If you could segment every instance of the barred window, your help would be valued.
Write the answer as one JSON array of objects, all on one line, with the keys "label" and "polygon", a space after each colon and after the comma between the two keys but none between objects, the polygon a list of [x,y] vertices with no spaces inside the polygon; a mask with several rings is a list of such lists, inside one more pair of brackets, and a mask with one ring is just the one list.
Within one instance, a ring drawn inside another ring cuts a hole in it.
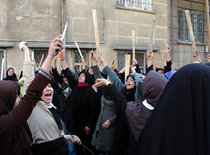
[{"label": "barred window", "polygon": [[[83,67],[82,60],[78,51],[79,50],[74,50],[73,54],[74,52],[74,62],[73,67],[74,65],[74,71],[76,75],[77,76],[82,70],[82,65]],[[88,66],[88,51],[86,50],[81,50],[81,52],[86,63],[86,66]]]},{"label": "barred window", "polygon": [[[194,35],[195,41],[198,43],[203,43],[204,37],[203,18],[203,13],[198,11],[190,10],[191,19]],[[180,41],[191,42],[190,32],[189,31],[186,17],[185,13],[186,9],[183,9],[179,8],[178,11],[178,38]]]},{"label": "barred window", "polygon": [[[137,62],[138,60],[139,67],[142,72],[145,72],[146,66],[146,61],[145,52],[142,52],[136,51],[135,55]],[[118,54],[118,67],[117,65],[118,70],[120,70],[125,67],[125,55],[127,54],[131,55],[131,59],[132,57],[132,51],[119,51]],[[134,63],[132,61],[132,60],[132,58],[130,64]]]},{"label": "barred window", "polygon": [[47,56],[48,53],[48,49],[34,49],[34,58],[36,62],[37,67],[41,67],[42,64]]},{"label": "barred window", "polygon": [[117,0],[116,3],[117,6],[119,7],[123,7],[133,9],[137,9],[149,11],[152,11],[152,0]]}]

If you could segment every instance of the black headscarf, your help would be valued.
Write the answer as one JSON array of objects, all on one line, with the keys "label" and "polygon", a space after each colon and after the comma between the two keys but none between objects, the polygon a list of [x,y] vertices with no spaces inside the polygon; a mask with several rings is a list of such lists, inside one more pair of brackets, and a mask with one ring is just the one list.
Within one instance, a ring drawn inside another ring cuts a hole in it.
[{"label": "black headscarf", "polygon": [[[7,70],[6,76],[7,77],[2,80],[6,80],[17,81],[17,77],[15,73],[13,68],[10,68]],[[8,71],[11,69],[13,70],[13,75],[11,76],[8,75]]]},{"label": "black headscarf", "polygon": [[86,71],[84,70],[83,70],[79,73],[79,77],[81,73],[84,73],[85,75],[85,82],[89,84],[91,86],[95,83],[95,79],[94,76],[93,76]]},{"label": "black headscarf", "polygon": [[[130,89],[127,89],[125,86],[121,91],[121,92],[123,95],[124,96],[125,96],[127,101],[129,102],[130,101],[135,101],[135,97],[136,87],[135,85],[134,88]],[[127,81],[129,77],[133,78],[134,82],[135,80],[135,79],[132,75],[128,75],[126,79],[126,81]]]},{"label": "black headscarf", "polygon": [[182,68],[171,78],[163,92],[161,97],[156,106],[142,133],[139,149],[139,154],[144,155],[144,154],[151,155],[155,154],[158,155],[188,155],[203,154],[210,155],[210,67],[206,65],[200,64],[191,64]]}]

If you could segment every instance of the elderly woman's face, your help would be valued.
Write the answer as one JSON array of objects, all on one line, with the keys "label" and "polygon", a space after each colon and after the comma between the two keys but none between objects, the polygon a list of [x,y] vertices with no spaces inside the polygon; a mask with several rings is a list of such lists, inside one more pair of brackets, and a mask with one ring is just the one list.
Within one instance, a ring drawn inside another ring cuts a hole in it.
[{"label": "elderly woman's face", "polygon": [[78,79],[78,82],[85,82],[85,74],[83,73],[81,73]]}]

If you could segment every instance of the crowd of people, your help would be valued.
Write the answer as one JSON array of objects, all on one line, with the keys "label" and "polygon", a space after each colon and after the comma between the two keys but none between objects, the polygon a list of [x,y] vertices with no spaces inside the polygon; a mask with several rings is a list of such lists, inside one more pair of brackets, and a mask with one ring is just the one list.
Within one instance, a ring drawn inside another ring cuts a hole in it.
[{"label": "crowd of people", "polygon": [[[35,61],[31,59],[27,42],[20,42],[20,49],[24,54],[24,63],[20,78],[18,80],[13,68],[9,68],[5,77],[0,83],[0,154],[33,155],[44,155],[48,154],[55,155],[125,155],[163,155],[210,154],[210,64],[189,64],[176,71],[172,70],[172,62],[170,56],[170,46],[166,45],[166,51],[163,68],[156,66],[154,71],[153,64],[154,55],[152,51],[147,51],[147,66],[145,74],[139,69],[138,62],[134,59],[130,69],[130,73],[125,77],[124,69],[120,71],[113,67],[108,66],[106,62],[101,55],[96,55],[92,50],[91,55],[92,66],[86,70],[84,66],[81,72],[77,75],[69,68],[66,62],[65,54],[60,56],[62,64],[62,70],[60,74],[57,68],[57,59],[56,50],[62,50],[63,46],[63,42],[60,35],[52,40],[49,47],[48,54],[41,68],[37,69]],[[198,58],[198,51],[193,51],[194,57]],[[85,64],[84,60],[81,61]]]}]

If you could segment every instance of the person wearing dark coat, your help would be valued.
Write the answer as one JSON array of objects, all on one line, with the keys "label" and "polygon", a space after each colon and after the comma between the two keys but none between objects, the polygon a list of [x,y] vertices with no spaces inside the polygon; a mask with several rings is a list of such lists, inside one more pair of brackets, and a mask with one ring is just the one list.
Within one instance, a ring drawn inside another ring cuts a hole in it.
[{"label": "person wearing dark coat", "polygon": [[[113,99],[109,94],[106,87],[103,88],[100,89],[102,89],[101,104],[101,108],[99,116],[97,122],[96,127],[91,144],[95,147],[95,149],[104,154],[106,154],[112,150],[113,146],[115,131],[115,123],[117,116],[117,105],[113,100]],[[93,74],[96,79],[99,78],[97,77],[103,78],[103,77],[100,72],[98,65],[94,65],[96,66],[92,66]]]},{"label": "person wearing dark coat", "polygon": [[200,64],[191,64],[185,66],[177,71],[173,77],[169,81],[158,102],[156,108],[152,114],[145,127],[142,133],[140,140],[139,150],[138,154],[141,155],[185,155],[209,155],[210,153],[210,109],[210,67],[206,65]]},{"label": "person wearing dark coat", "polygon": [[20,101],[19,105],[15,106],[18,88],[18,83],[13,81],[0,81],[0,152],[5,154],[6,155],[8,154],[25,155],[29,154],[29,149],[31,144],[31,140],[24,127],[24,123],[25,124],[27,119],[30,115],[34,107],[41,96],[43,90],[49,82],[49,76],[46,75],[46,73],[40,70],[36,77],[28,89],[25,96]]},{"label": "person wearing dark coat", "polygon": [[16,73],[15,75],[14,69],[10,67],[7,71],[6,73],[6,77],[2,80],[9,80],[14,81],[18,81],[17,78]]},{"label": "person wearing dark coat", "polygon": [[143,100],[140,102],[128,102],[124,96],[118,91],[107,81],[102,79],[98,80],[99,81],[98,86],[103,85],[107,85],[107,91],[111,94],[109,94],[114,100],[118,105],[119,110],[125,115],[127,121],[127,125],[129,128],[129,138],[128,155],[132,155],[137,153],[138,149],[139,138],[144,127],[147,121],[156,105],[161,94],[164,89],[167,82],[167,80],[165,77],[158,73],[153,71],[150,71],[144,81],[143,86],[143,95],[142,93]]},{"label": "person wearing dark coat", "polygon": [[[75,77],[71,70],[66,66],[63,72],[65,77],[68,79],[70,86],[72,90],[70,97],[70,102],[68,102],[65,106],[65,122],[67,126],[67,130],[71,132],[72,134],[76,134],[81,140],[83,144],[90,148],[91,144],[92,135],[95,129],[95,127],[98,116],[100,109],[99,110],[100,105],[95,92],[92,87],[89,86],[90,79],[88,75],[85,71],[80,72],[78,80],[77,81]],[[83,152],[83,150],[82,146],[80,146],[76,145],[76,149],[77,155],[84,154],[88,153],[87,152]]]}]

